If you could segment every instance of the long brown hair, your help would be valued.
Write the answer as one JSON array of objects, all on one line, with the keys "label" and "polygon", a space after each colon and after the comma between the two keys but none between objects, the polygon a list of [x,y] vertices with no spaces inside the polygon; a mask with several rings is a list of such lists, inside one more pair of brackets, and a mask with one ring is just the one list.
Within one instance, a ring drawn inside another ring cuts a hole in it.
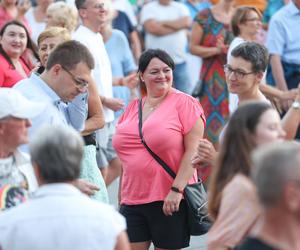
[{"label": "long brown hair", "polygon": [[252,136],[255,134],[256,127],[259,122],[261,115],[272,108],[269,104],[261,102],[248,102],[238,108],[232,116],[225,131],[224,140],[221,145],[217,161],[213,169],[209,187],[209,198],[208,207],[210,216],[215,219],[218,214],[223,190],[227,183],[229,183],[234,176],[239,173],[249,176],[250,174],[251,161],[250,156],[251,152],[256,146]]}]

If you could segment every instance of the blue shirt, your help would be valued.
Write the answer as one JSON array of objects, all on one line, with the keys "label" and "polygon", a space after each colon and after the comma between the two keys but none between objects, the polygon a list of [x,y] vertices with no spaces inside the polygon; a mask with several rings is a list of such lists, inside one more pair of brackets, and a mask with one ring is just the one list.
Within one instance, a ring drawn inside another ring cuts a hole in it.
[{"label": "blue shirt", "polygon": [[[21,92],[24,96],[33,101],[41,102],[46,103],[46,110],[36,117],[32,119],[32,125],[29,129],[29,138],[31,139],[34,135],[37,129],[39,129],[42,125],[47,124],[61,124],[70,125],[79,131],[83,130],[85,121],[87,117],[88,108],[87,107],[87,100],[88,94],[84,93],[79,95],[71,102],[67,103],[63,102],[53,89],[51,89],[47,83],[38,75],[33,73],[30,77],[19,82],[13,87]],[[28,152],[28,145],[21,146],[21,151]]]},{"label": "blue shirt", "polygon": [[137,67],[136,67],[133,56],[128,43],[125,36],[122,31],[116,30],[118,29],[114,29],[113,28],[111,37],[106,41],[105,46],[107,52],[111,63],[112,73],[113,77],[122,77],[127,75],[131,72],[135,71]]},{"label": "blue shirt", "polygon": [[[127,40],[123,32],[113,28],[111,37],[106,41],[105,46],[107,52],[111,63],[112,73],[113,77],[123,77],[136,70],[136,67],[133,56],[131,51]],[[129,88],[125,86],[113,86],[113,94],[115,98],[123,99],[126,107],[130,100],[131,93]],[[118,118],[123,112],[123,110],[118,110],[120,111],[115,112],[115,118]]]},{"label": "blue shirt", "polygon": [[270,54],[280,55],[282,60],[287,63],[300,64],[300,34],[299,30],[300,20],[300,11],[292,1],[291,2],[278,11],[271,19],[268,33],[267,42],[267,47]]}]

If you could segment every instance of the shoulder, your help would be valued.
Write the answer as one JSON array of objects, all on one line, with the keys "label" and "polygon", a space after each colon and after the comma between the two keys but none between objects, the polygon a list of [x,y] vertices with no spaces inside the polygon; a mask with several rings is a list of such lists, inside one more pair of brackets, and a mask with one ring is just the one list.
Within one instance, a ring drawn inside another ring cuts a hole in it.
[{"label": "shoulder", "polygon": [[124,32],[121,31],[117,29],[113,29],[112,32],[113,36],[115,36],[115,38],[116,38],[123,41],[124,40],[126,40],[126,36],[125,36]]},{"label": "shoulder", "polygon": [[229,183],[225,186],[224,191],[225,192],[231,193],[232,192],[237,192],[237,191],[242,195],[253,194],[256,192],[255,187],[251,180],[246,176],[242,174],[236,174]]}]

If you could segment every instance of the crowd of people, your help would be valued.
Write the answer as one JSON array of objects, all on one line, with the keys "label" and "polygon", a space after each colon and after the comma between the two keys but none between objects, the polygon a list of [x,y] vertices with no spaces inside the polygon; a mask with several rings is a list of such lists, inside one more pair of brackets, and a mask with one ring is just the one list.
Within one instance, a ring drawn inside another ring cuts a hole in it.
[{"label": "crowd of people", "polygon": [[[190,242],[189,205],[185,198],[185,186],[202,181],[208,194],[207,205],[211,227],[207,230],[206,245],[208,250],[237,249],[299,250],[300,210],[299,188],[300,178],[300,145],[297,141],[300,137],[300,33],[296,31],[300,20],[300,0],[179,0],[150,0],[146,1],[110,0],[71,0],[63,1],[43,0],[0,0],[0,250],[39,249],[65,249],[148,250],[153,243],[155,250],[182,249],[188,247]],[[107,188],[116,178],[119,184],[118,209],[110,204]],[[165,163],[174,176],[166,172]]]}]

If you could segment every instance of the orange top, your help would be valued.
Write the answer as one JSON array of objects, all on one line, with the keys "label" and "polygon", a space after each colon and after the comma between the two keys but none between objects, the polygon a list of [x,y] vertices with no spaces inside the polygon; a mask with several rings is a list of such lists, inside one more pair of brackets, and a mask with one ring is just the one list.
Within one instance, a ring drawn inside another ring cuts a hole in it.
[{"label": "orange top", "polygon": [[[262,12],[264,12],[265,8],[266,8],[267,2],[266,0],[250,0],[252,1],[246,0],[235,0],[236,6],[251,6],[255,7],[261,11]],[[220,1],[218,0],[211,0],[211,1],[212,4],[216,4]]]}]

